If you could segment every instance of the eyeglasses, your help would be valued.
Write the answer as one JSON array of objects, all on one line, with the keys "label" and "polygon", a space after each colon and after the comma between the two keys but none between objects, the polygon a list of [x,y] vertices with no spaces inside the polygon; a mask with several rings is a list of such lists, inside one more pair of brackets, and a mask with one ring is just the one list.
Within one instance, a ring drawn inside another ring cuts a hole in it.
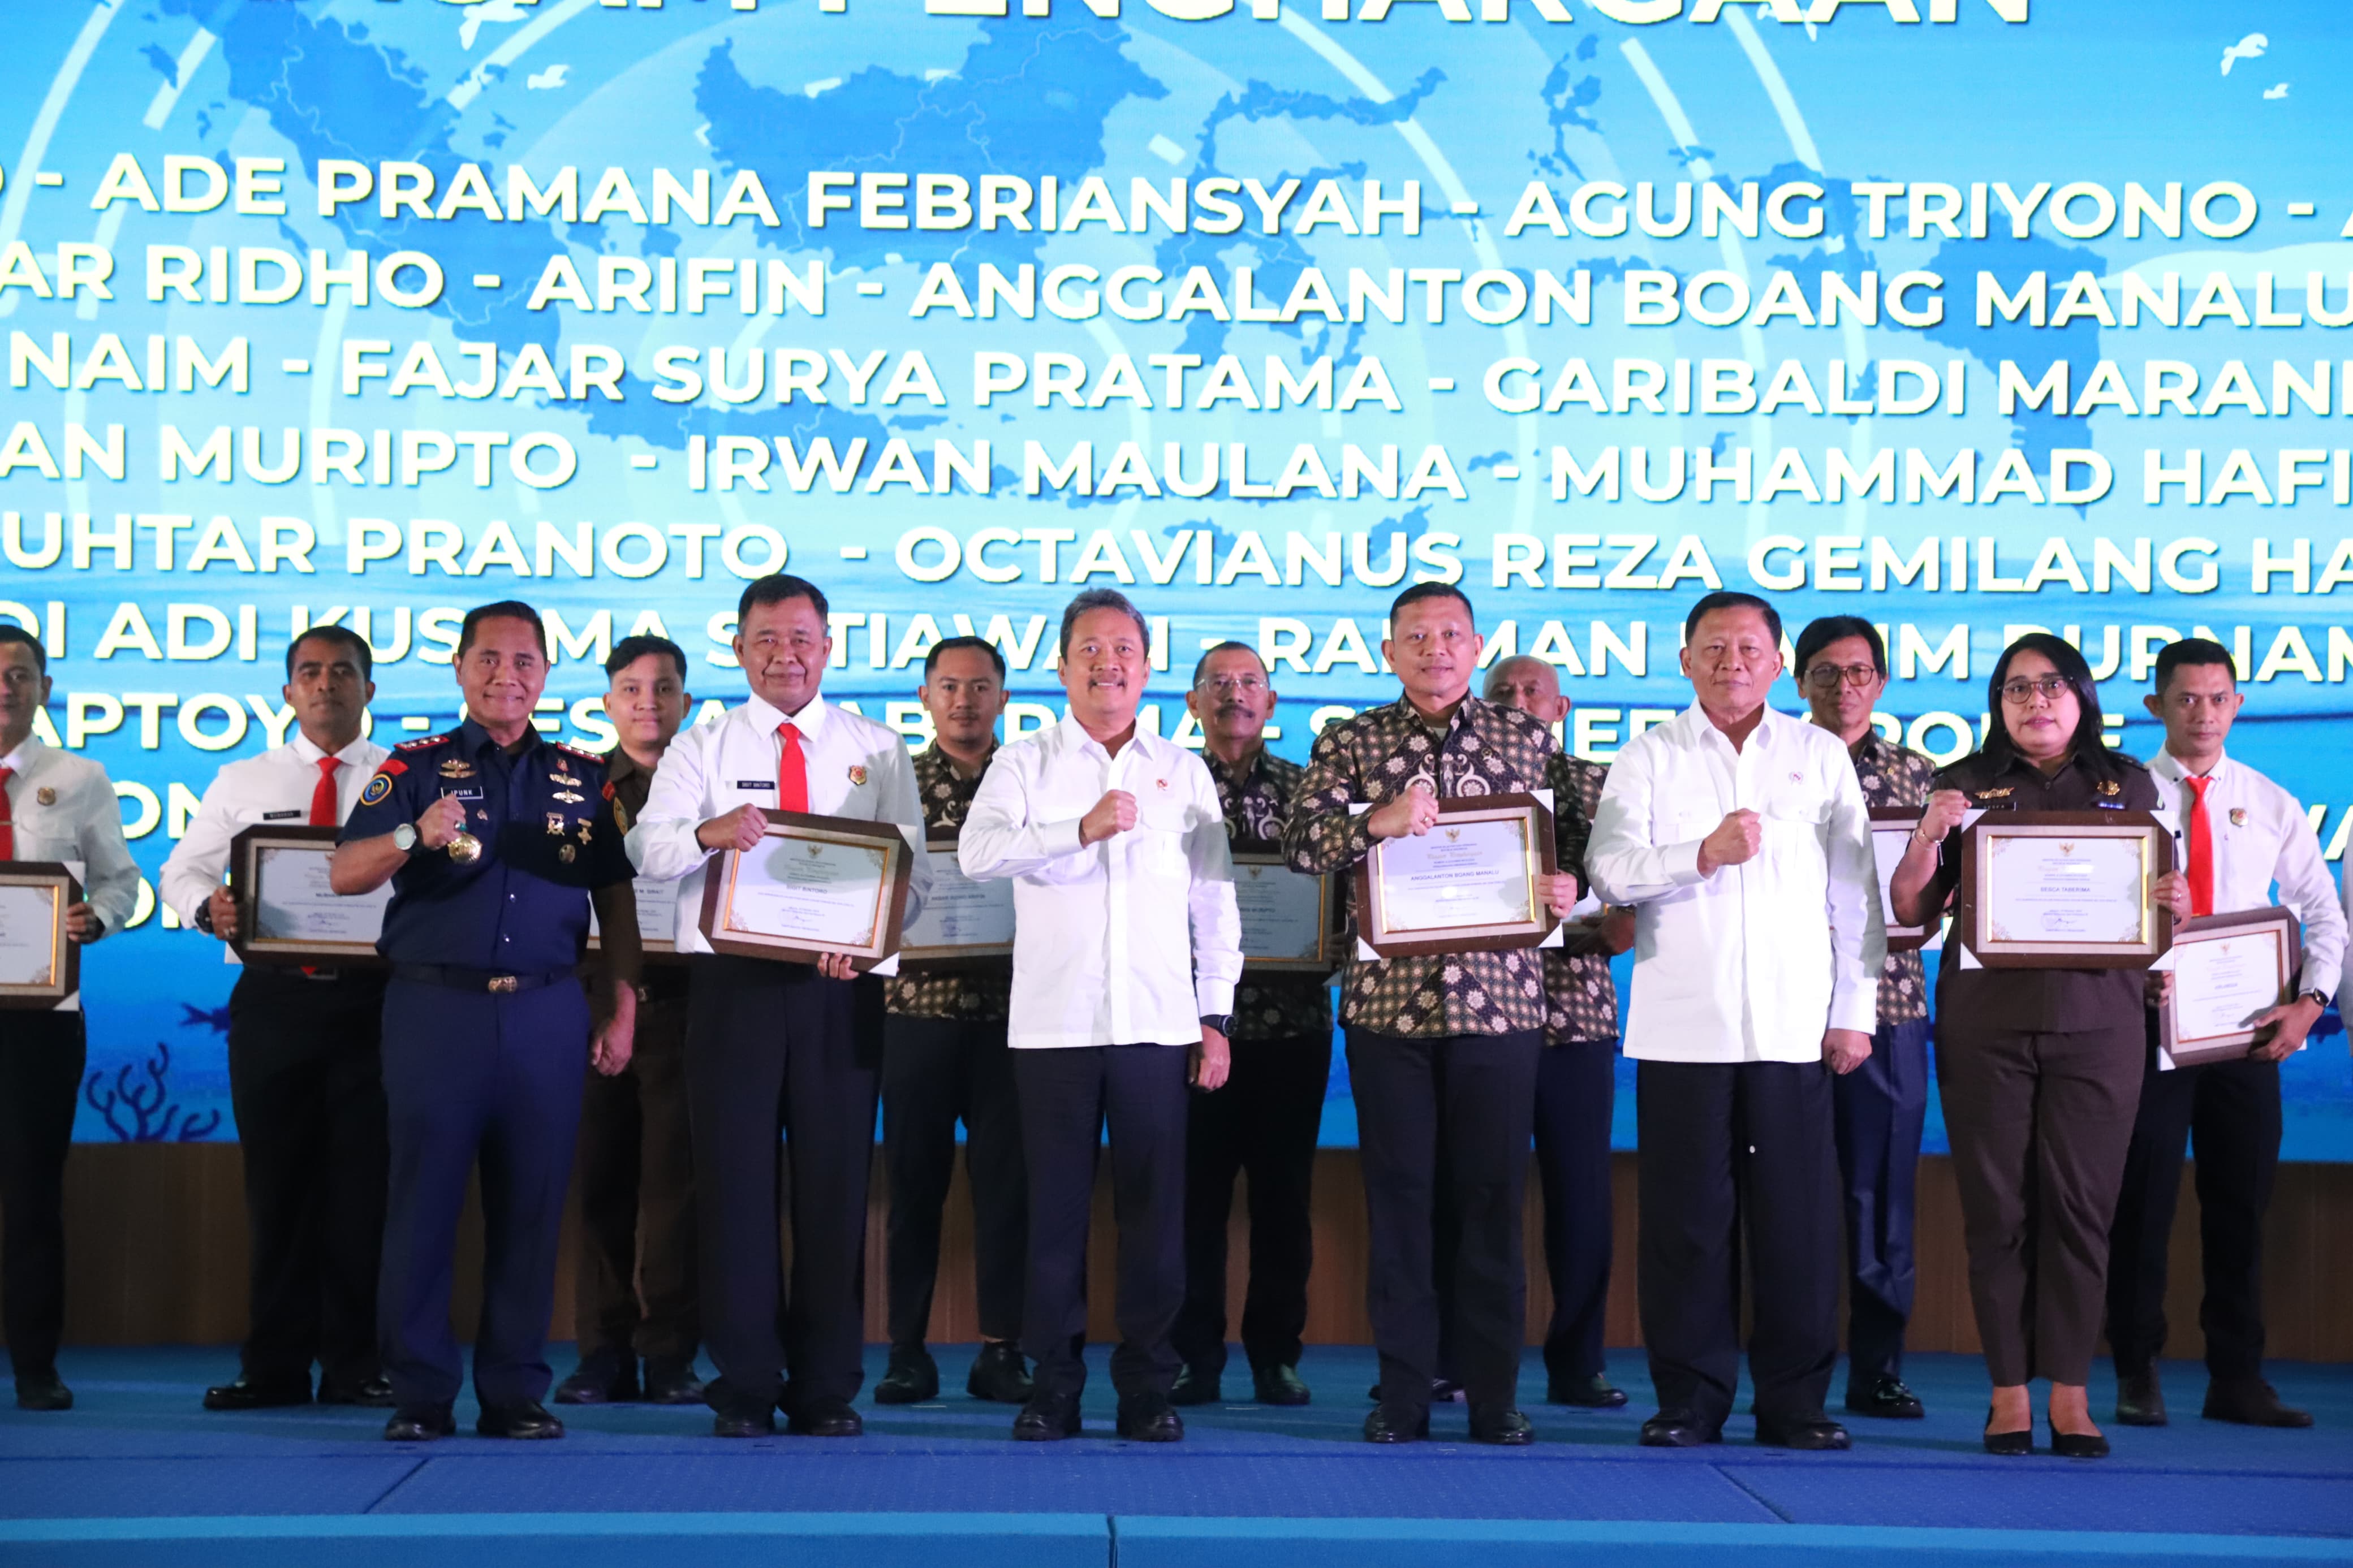
[{"label": "eyeglasses", "polygon": [[1221,698],[1238,692],[1250,697],[1269,689],[1265,678],[1255,675],[1247,675],[1242,677],[1221,676],[1206,678],[1197,684],[1197,689],[1210,690]]},{"label": "eyeglasses", "polygon": [[1881,672],[1873,665],[1836,666],[1820,663],[1808,671],[1807,679],[1814,688],[1826,691],[1835,689],[1842,680],[1846,686],[1859,689],[1866,688],[1881,677]]},{"label": "eyeglasses", "polygon": [[2007,682],[2001,689],[2001,696],[2007,703],[2022,706],[2037,694],[2048,700],[2054,700],[2063,693],[2072,689],[2072,682],[2063,676],[2052,675],[2031,679],[2021,679]]}]

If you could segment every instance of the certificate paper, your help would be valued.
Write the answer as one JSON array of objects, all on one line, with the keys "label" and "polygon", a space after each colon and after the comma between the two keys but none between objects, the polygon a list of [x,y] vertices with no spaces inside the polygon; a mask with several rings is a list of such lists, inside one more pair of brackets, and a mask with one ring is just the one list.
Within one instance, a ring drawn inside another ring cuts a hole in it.
[{"label": "certificate paper", "polygon": [[2289,999],[2302,951],[2301,926],[2290,910],[2274,908],[2189,920],[2177,928],[2171,956],[2173,974],[2170,994],[2160,1011],[2161,1067],[2174,1067],[2243,1058],[2268,1036],[2271,1026],[2258,1029],[2252,1020]]},{"label": "certificate paper", "polygon": [[1440,826],[1423,836],[1386,840],[1378,847],[1387,929],[1398,934],[1430,933],[1530,920],[1532,906],[1526,824],[1514,818]]},{"label": "certificate paper", "polygon": [[964,876],[958,860],[955,836],[933,837],[926,850],[932,882],[922,913],[902,931],[902,962],[936,967],[1010,958],[1014,938],[1014,883],[1009,878],[977,881]]},{"label": "certificate paper", "polygon": [[886,911],[888,856],[877,846],[772,837],[753,850],[737,857],[730,877],[726,931],[753,936],[799,939],[832,946],[860,947],[873,944]]},{"label": "certificate paper", "polygon": [[1959,916],[1950,939],[1963,943],[1963,967],[2079,968],[2147,968],[2164,954],[2172,939],[2171,915],[2155,899],[2156,881],[2172,867],[2172,840],[2163,825],[2148,812],[2023,812],[1988,811],[1964,830]]},{"label": "certificate paper", "polygon": [[256,883],[251,939],[325,946],[347,944],[373,950],[393,892],[390,882],[372,893],[347,897],[332,893],[328,881],[328,867],[332,847],[287,846],[261,847],[256,859]]},{"label": "certificate paper", "polygon": [[50,885],[0,885],[0,987],[49,988],[57,983],[58,917],[56,889]]},{"label": "certificate paper", "polygon": [[[679,881],[640,877],[632,880],[642,955],[674,955]],[[590,907],[589,949],[601,952],[601,931],[593,900]]]},{"label": "certificate paper", "polygon": [[1241,930],[1241,945],[1246,967],[1327,973],[1337,963],[1331,953],[1331,883],[1328,879],[1294,872],[1276,855],[1237,854],[1233,859],[1233,876]]},{"label": "certificate paper", "polygon": [[2132,839],[2078,837],[2006,837],[1992,845],[1986,896],[1993,936],[1998,940],[2068,942],[2115,944],[2136,943],[2143,940],[2146,922],[2143,846]]},{"label": "certificate paper", "polygon": [[1871,810],[1873,839],[1885,930],[1887,950],[1892,952],[1937,948],[1942,942],[1941,921],[1930,927],[1899,925],[1894,917],[1891,889],[1893,875],[1907,850],[1911,837],[1923,815],[1916,809],[1899,807],[1875,807]]}]

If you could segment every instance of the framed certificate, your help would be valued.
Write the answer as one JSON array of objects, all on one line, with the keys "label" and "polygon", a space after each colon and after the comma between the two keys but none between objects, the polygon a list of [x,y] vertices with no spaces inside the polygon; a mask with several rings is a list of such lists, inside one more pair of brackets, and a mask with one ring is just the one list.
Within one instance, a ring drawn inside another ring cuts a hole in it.
[{"label": "framed certificate", "polygon": [[339,830],[332,826],[258,825],[243,829],[231,842],[228,881],[237,906],[237,932],[231,944],[242,962],[251,964],[368,968],[385,964],[375,947],[393,889],[389,882],[371,894],[337,896],[329,886],[328,868]]},{"label": "framed certificate", "polygon": [[2243,1058],[2272,1032],[2269,1025],[2259,1030],[2248,1020],[2292,999],[2302,951],[2300,923],[2287,908],[2274,908],[2196,918],[2179,923],[2173,931],[2173,980],[2168,1002],[2160,1008],[2160,1045],[2176,1068]]},{"label": "framed certificate", "polygon": [[1339,964],[1342,953],[1335,931],[1333,879],[1293,872],[1279,851],[1237,850],[1231,856],[1246,974],[1257,973],[1328,974]]},{"label": "framed certificate", "polygon": [[66,912],[83,897],[80,884],[68,866],[54,862],[0,862],[0,1008],[53,1009],[78,992],[79,945],[67,940]]},{"label": "framed certificate", "polygon": [[1878,882],[1885,924],[1886,948],[1889,952],[1918,950],[1929,944],[1937,933],[1938,926],[1905,926],[1896,923],[1890,889],[1894,871],[1904,857],[1913,833],[1922,820],[1923,811],[1911,807],[1871,807],[1870,813]]},{"label": "framed certificate", "polygon": [[912,868],[912,849],[896,824],[767,809],[768,831],[761,845],[748,852],[728,850],[706,877],[699,927],[716,952],[808,963],[826,954],[847,954],[860,973],[898,952]]},{"label": "framed certificate", "polygon": [[[643,962],[682,966],[686,959],[677,952],[675,941],[679,881],[639,877],[633,881]],[[592,900],[587,947],[590,952],[601,952],[602,945],[597,919]]]},{"label": "framed certificate", "polygon": [[1549,937],[1558,922],[1542,899],[1537,879],[1556,871],[1553,813],[1540,800],[1525,793],[1441,798],[1436,825],[1426,835],[1378,840],[1356,872],[1360,941],[1385,958],[1535,947]]},{"label": "framed certificate", "polygon": [[973,880],[963,874],[956,853],[961,831],[954,828],[934,828],[928,831],[925,851],[933,880],[922,913],[904,930],[900,949],[902,966],[938,970],[1002,967],[1010,962],[1014,939],[1013,879]]},{"label": "framed certificate", "polygon": [[2155,882],[2172,868],[2172,836],[2150,813],[2094,812],[1989,812],[1968,829],[1961,848],[1960,899],[1955,933],[1984,968],[2144,968],[2167,951],[2172,938],[2170,912],[2155,899]]}]

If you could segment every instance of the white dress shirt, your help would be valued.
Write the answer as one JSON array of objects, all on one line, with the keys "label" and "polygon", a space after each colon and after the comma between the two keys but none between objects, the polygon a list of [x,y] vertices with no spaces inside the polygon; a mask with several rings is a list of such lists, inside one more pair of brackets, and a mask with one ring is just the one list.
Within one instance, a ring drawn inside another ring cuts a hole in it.
[{"label": "white dress shirt", "polygon": [[[1621,751],[1609,771],[1586,852],[1588,875],[1607,903],[1636,906],[1636,947],[1624,1055],[1640,1059],[1714,1063],[1820,1060],[1826,1028],[1873,1032],[1876,1022],[1876,983],[1886,944],[1867,808],[1848,750],[1834,733],[1768,709],[1738,751],[1696,704],[1667,724],[1647,731]],[[1753,810],[1764,820],[1760,852],[1748,861],[1703,876],[1697,867],[1701,841],[1736,809]]]},{"label": "white dress shirt", "polygon": [[[2273,780],[2225,755],[2215,763],[2205,796],[2213,855],[2213,911],[2219,914],[2271,908],[2275,902],[2293,910],[2302,924],[2304,960],[2298,991],[2316,990],[2334,997],[2345,962],[2348,928],[2316,833],[2300,802]],[[2189,820],[2194,798],[2184,764],[2167,751],[2148,764],[2169,809],[2164,815],[2175,833],[2175,867],[2186,872],[2189,865]]]},{"label": "white dress shirt", "polygon": [[[680,879],[676,952],[706,954],[713,951],[699,928],[705,866],[712,855],[695,837],[701,823],[748,805],[778,808],[777,775],[783,748],[778,728],[789,721],[800,732],[810,813],[895,824],[913,848],[905,921],[913,921],[929,893],[930,868],[922,849],[925,833],[913,768],[902,737],[894,731],[814,698],[797,714],[788,716],[754,695],[713,721],[680,731],[655,771],[647,802],[624,842],[640,876],[659,880]],[[896,973],[896,955],[873,967],[875,973]]]},{"label": "white dress shirt", "polygon": [[[206,791],[183,837],[164,863],[159,878],[161,896],[186,925],[195,926],[195,911],[223,882],[233,839],[243,828],[260,824],[307,825],[324,752],[297,728],[290,742],[221,766]],[[337,824],[350,814],[361,791],[388,754],[386,749],[361,737],[334,753],[339,764],[335,775]],[[222,942],[226,962],[238,963],[233,946]]]},{"label": "white dress shirt", "polygon": [[123,835],[119,800],[101,765],[84,757],[53,748],[29,736],[21,746],[0,760],[0,764],[14,771],[5,786],[12,817],[15,858],[20,861],[81,862],[84,897],[109,935],[124,930],[137,911],[141,876]]},{"label": "white dress shirt", "polygon": [[[1201,1016],[1229,1014],[1241,969],[1240,929],[1223,812],[1212,776],[1198,755],[1140,731],[1114,757],[1071,718],[1049,730],[999,749],[980,784],[959,837],[959,863],[972,879],[1013,878],[1017,931],[1008,1039],[1015,1047],[1199,1044]],[[1080,819],[1113,788],[1135,796],[1136,826],[1089,846],[1080,844]]]}]

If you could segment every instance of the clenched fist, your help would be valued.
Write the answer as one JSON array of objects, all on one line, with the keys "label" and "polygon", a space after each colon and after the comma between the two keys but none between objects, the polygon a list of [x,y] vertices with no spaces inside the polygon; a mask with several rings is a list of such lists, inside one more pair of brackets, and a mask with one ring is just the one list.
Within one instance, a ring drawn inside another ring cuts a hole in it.
[{"label": "clenched fist", "polygon": [[1425,835],[1436,823],[1439,813],[1437,799],[1427,785],[1418,782],[1410,785],[1405,793],[1367,815],[1366,830],[1376,840]]},{"label": "clenched fist", "polygon": [[1761,848],[1763,823],[1757,813],[1745,808],[1731,812],[1702,842],[1698,858],[1698,869],[1704,877],[1723,867],[1742,864],[1755,858]]},{"label": "clenched fist", "polygon": [[1968,797],[1962,792],[1955,790],[1940,790],[1932,794],[1924,811],[1920,825],[1915,830],[1917,837],[1930,844],[1939,843],[1962,822],[1969,807]]},{"label": "clenched fist", "polygon": [[733,849],[746,853],[756,847],[766,835],[768,825],[763,807],[749,804],[707,820],[699,826],[696,836],[698,843],[706,849],[717,850]]},{"label": "clenched fist", "polygon": [[1082,846],[1096,843],[1134,828],[1138,819],[1136,800],[1131,793],[1113,789],[1105,793],[1081,820],[1080,837]]},{"label": "clenched fist", "polygon": [[463,828],[467,817],[464,803],[454,796],[445,795],[436,800],[416,822],[419,846],[427,850],[444,850]]},{"label": "clenched fist", "polygon": [[225,942],[234,941],[237,934],[237,915],[236,900],[228,889],[225,887],[215,890],[208,898],[212,934]]}]

